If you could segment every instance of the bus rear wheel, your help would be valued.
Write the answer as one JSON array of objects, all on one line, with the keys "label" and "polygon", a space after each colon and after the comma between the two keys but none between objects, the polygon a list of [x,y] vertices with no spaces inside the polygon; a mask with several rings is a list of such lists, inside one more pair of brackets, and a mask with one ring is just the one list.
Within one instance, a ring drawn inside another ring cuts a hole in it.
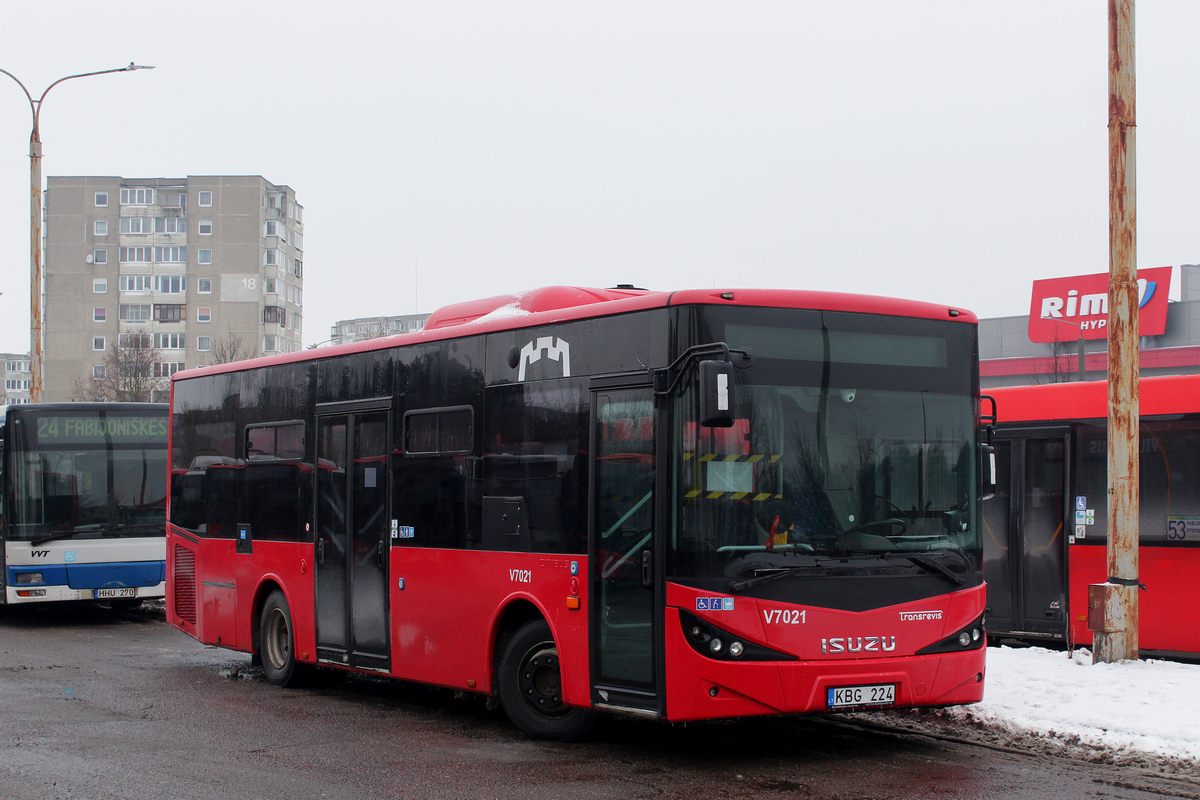
[{"label": "bus rear wheel", "polygon": [[282,592],[275,590],[268,596],[263,606],[260,618],[259,632],[260,653],[265,676],[270,683],[280,686],[295,686],[299,681],[301,670],[295,659],[295,649],[294,632],[289,606]]},{"label": "bus rear wheel", "polygon": [[593,725],[597,715],[593,710],[570,707],[563,702],[558,651],[548,625],[538,619],[521,627],[504,648],[498,668],[498,693],[506,714],[516,727],[532,738],[557,741],[571,741],[580,737]]}]

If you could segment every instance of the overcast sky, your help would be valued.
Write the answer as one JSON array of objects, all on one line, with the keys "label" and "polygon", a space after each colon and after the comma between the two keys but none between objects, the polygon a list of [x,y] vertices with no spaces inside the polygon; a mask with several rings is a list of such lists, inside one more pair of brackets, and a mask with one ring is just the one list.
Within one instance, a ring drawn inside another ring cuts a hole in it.
[{"label": "overcast sky", "polygon": [[[336,319],[431,310],[448,303],[556,283],[592,286],[802,288],[893,295],[968,307],[983,317],[1027,313],[1033,279],[1107,271],[1107,45],[1105,0],[678,2],[655,0],[452,2],[106,2],[4,2],[0,32],[0,63],[37,94],[60,76],[138,62],[157,69],[67,81],[49,95],[42,118],[45,175],[180,176],[253,173],[294,188],[305,210],[305,342],[326,340]],[[1200,4],[1192,0],[1142,0],[1137,18],[1138,266],[1200,263]],[[28,103],[15,83],[0,76],[0,350],[28,350]]]}]

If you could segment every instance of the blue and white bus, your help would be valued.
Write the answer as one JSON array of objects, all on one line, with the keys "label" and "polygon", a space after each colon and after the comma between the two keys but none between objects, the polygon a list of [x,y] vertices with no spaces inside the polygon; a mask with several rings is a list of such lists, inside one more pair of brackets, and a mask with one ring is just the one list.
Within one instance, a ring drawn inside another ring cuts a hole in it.
[{"label": "blue and white bus", "polygon": [[61,601],[99,601],[133,607],[146,598],[163,597],[165,586],[165,500],[166,496],[168,408],[165,404],[129,403],[14,404],[4,413],[3,457],[0,461],[0,544],[0,605]]}]

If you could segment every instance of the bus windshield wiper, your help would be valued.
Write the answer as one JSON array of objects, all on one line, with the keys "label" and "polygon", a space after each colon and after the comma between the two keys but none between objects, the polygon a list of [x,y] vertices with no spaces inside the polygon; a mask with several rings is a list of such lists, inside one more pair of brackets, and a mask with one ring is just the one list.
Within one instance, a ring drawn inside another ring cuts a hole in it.
[{"label": "bus windshield wiper", "polygon": [[68,531],[63,531],[51,534],[35,539],[30,542],[30,547],[36,547],[48,542],[55,540],[72,537],[78,532],[81,532],[79,528]]},{"label": "bus windshield wiper", "polygon": [[775,580],[790,576],[802,571],[808,571],[812,574],[824,574],[819,564],[812,565],[787,567],[756,575],[755,577],[730,582],[727,586],[727,590],[731,592],[741,592],[748,588],[771,582]]},{"label": "bus windshield wiper", "polygon": [[902,558],[906,559],[930,573],[937,574],[947,579],[958,586],[963,586],[967,582],[964,578],[950,569],[938,560],[925,554],[899,551],[889,551],[889,552],[877,554],[877,557],[888,559]]}]

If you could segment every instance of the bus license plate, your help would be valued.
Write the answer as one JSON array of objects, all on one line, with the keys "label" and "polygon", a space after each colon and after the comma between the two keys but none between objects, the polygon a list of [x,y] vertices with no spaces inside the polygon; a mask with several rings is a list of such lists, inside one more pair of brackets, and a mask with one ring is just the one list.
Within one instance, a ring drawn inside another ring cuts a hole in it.
[{"label": "bus license plate", "polygon": [[883,685],[869,685],[828,688],[827,693],[827,707],[831,709],[858,706],[879,706],[894,705],[896,684],[885,684]]},{"label": "bus license plate", "polygon": [[123,598],[136,597],[136,588],[115,588],[103,589],[94,590],[94,599],[119,598]]}]

